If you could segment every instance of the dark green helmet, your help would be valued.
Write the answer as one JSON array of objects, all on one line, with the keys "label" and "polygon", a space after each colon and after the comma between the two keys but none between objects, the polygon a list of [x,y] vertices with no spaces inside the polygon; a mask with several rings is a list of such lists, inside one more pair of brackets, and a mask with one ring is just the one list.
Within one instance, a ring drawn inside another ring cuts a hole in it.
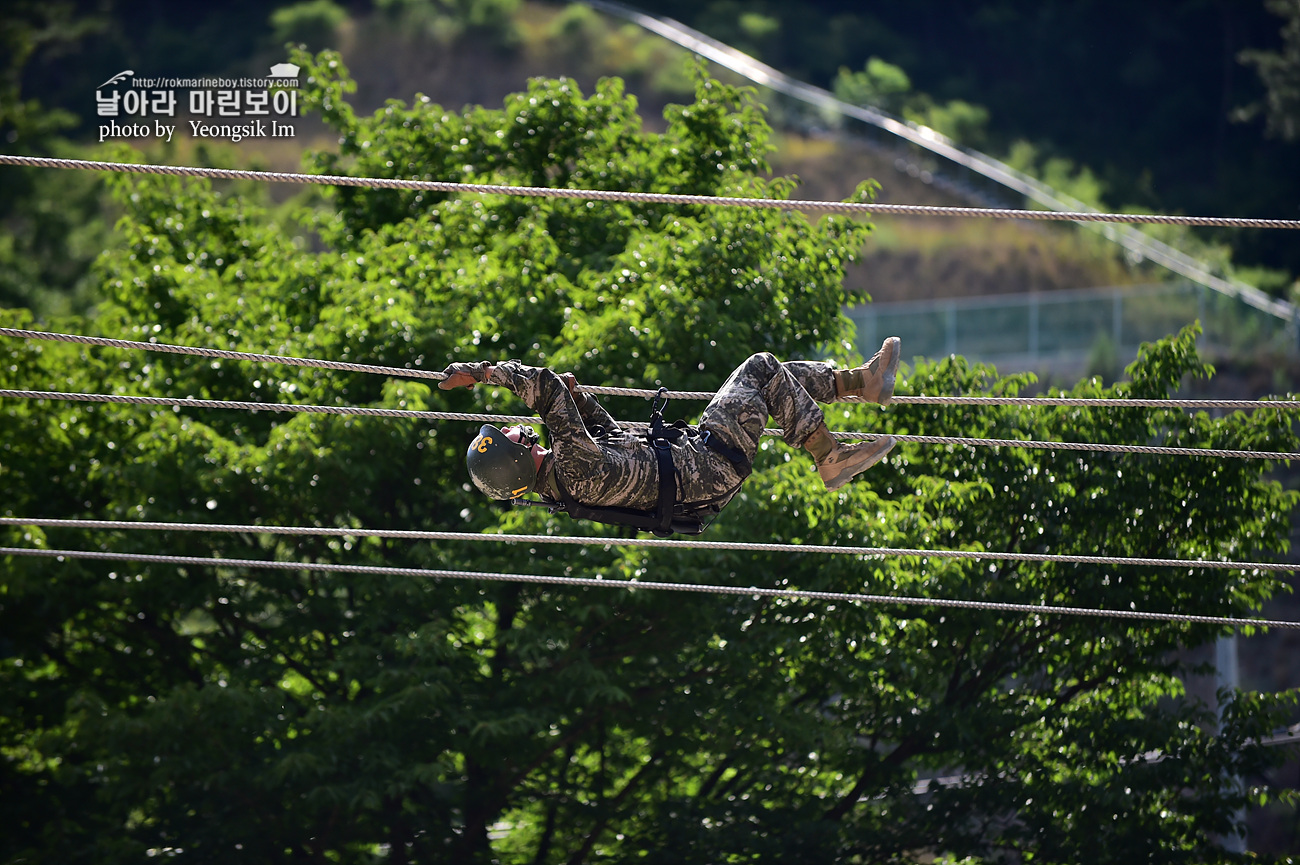
[{"label": "dark green helmet", "polygon": [[532,488],[537,476],[536,467],[531,448],[508,439],[504,431],[494,426],[485,424],[481,428],[478,435],[471,443],[467,452],[467,467],[473,483],[486,495],[495,500],[507,500],[517,498],[528,492]]}]

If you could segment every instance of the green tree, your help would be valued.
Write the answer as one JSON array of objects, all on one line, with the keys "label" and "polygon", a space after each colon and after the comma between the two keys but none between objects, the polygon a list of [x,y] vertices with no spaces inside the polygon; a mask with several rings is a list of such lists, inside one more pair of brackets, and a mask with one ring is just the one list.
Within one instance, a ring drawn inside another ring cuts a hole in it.
[{"label": "green tree", "polygon": [[[0,307],[30,307],[43,316],[86,310],[97,300],[89,275],[91,263],[107,244],[109,232],[105,217],[102,179],[77,172],[55,172],[9,168],[0,191]],[[69,5],[18,2],[0,20],[0,38],[4,59],[0,74],[0,137],[8,150],[29,155],[75,157],[83,154],[62,136],[77,123],[68,111],[47,108],[38,100],[24,97],[21,86],[23,72],[32,56],[40,51],[65,51],[105,25],[98,16],[75,18]]]},{"label": "green tree", "polygon": [[427,35],[444,46],[448,46],[465,36],[477,37],[481,40],[504,49],[514,48],[521,38],[516,17],[521,5],[520,0],[378,0],[376,6],[389,21],[399,26],[409,35]]},{"label": "green tree", "polygon": [[1300,0],[1266,0],[1266,8],[1285,19],[1281,30],[1283,49],[1277,52],[1254,49],[1241,52],[1239,58],[1242,62],[1255,67],[1267,90],[1266,105],[1248,109],[1238,116],[1254,116],[1262,106],[1266,117],[1266,128],[1269,133],[1288,141],[1300,140]]},{"label": "green tree", "polygon": [[870,57],[862,70],[853,70],[841,66],[833,84],[833,90],[838,99],[854,104],[875,107],[892,113],[901,114],[913,85],[904,70],[877,57]]},{"label": "green tree", "polygon": [[[889,861],[930,855],[1101,862],[1213,860],[1238,808],[1259,797],[1227,783],[1282,757],[1247,740],[1269,733],[1290,705],[1285,697],[1233,694],[1223,723],[1181,694],[1175,648],[1214,639],[1217,627],[882,605],[856,606],[602,590],[321,572],[311,565],[332,562],[650,579],[1245,615],[1280,585],[1269,574],[802,555],[440,543],[4,527],[6,544],[300,561],[301,572],[7,557],[1,572],[0,860],[115,863],[177,853],[199,862]],[[104,334],[435,369],[452,360],[513,357],[575,371],[582,382],[711,389],[749,352],[848,359],[841,274],[867,237],[865,224],[771,210],[695,208],[337,188],[293,224],[278,223],[239,189],[149,176],[113,179],[127,245],[98,264],[109,302],[95,324]],[[596,527],[529,511],[496,512],[464,480],[465,424],[6,400],[0,407],[0,474],[6,515],[596,534]],[[1295,496],[1267,478],[1264,463],[909,446],[846,490],[826,495],[805,457],[769,442],[746,488],[710,532],[717,539],[1248,559],[1282,549]],[[616,80],[584,97],[569,80],[535,81],[497,110],[448,111],[422,98],[358,118],[346,103],[346,70],[332,54],[294,56],[305,72],[304,98],[339,133],[340,152],[315,157],[312,169],[365,175],[783,198],[792,183],[764,177],[768,130],[748,93],[699,77],[694,103],[668,108],[663,133],[648,133]],[[484,389],[444,394],[424,384],[349,374],[9,341],[0,344],[0,384],[267,401],[519,411],[509,394]],[[830,416],[836,426],[907,432],[1296,449],[1296,435],[1278,411],[1225,417],[1126,411],[853,407]],[[1077,396],[1163,396],[1203,367],[1190,332],[1147,349],[1123,385],[1080,384]],[[1014,393],[1027,382],[956,360],[916,368],[908,386],[929,393]],[[916,795],[916,778],[961,771],[979,782]],[[628,399],[614,413],[639,418],[646,403]]]},{"label": "green tree", "polygon": [[337,30],[348,18],[347,11],[332,0],[306,0],[281,7],[271,13],[269,20],[272,29],[274,42],[281,45],[287,42],[302,42],[316,49],[337,44]]},{"label": "green tree", "polygon": [[966,145],[982,144],[990,113],[983,107],[957,99],[941,105],[927,94],[912,91],[912,82],[904,70],[877,57],[870,57],[862,70],[855,71],[841,66],[832,86],[837,98],[853,104],[877,108],[930,127]]}]

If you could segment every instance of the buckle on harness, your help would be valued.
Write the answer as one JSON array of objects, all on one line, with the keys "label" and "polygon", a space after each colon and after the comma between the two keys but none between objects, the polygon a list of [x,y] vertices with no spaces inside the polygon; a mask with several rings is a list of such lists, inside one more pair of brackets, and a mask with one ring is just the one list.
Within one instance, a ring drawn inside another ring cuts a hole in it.
[{"label": "buckle on harness", "polygon": [[661,386],[652,401],[652,411],[649,426],[649,438],[657,447],[662,439],[664,430],[663,411],[668,402],[666,386]]},{"label": "buckle on harness", "polygon": [[[584,505],[575,500],[555,475],[554,483],[559,502],[513,499],[512,506],[546,507],[550,513],[567,513],[570,517],[617,525],[624,525],[662,537],[674,534],[699,535],[706,529],[721,508],[712,502],[685,513],[677,513],[678,483],[673,458],[672,443],[687,435],[695,436],[695,431],[680,421],[670,426],[663,422],[663,411],[668,402],[667,387],[661,386],[652,401],[652,412],[646,438],[651,446],[659,473],[659,492],[655,509],[643,511],[624,508]],[[724,444],[719,437],[709,442],[711,431],[703,430],[703,441],[742,469],[742,477],[749,474],[749,468],[743,454]],[[731,490],[721,500],[725,503],[736,490]]]},{"label": "buckle on harness", "polygon": [[652,399],[652,421],[656,416],[662,423],[662,412],[668,403],[667,390],[666,386],[660,386],[656,394]]}]

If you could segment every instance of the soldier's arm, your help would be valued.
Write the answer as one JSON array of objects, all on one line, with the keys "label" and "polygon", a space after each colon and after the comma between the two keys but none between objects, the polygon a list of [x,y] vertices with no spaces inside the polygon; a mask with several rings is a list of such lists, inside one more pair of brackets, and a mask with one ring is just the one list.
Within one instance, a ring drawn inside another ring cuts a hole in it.
[{"label": "soldier's arm", "polygon": [[620,428],[617,421],[612,417],[594,395],[578,391],[576,377],[571,373],[565,373],[560,376],[561,381],[566,385],[574,399],[584,422],[589,431],[593,431],[597,428],[602,428],[606,431],[616,430]]},{"label": "soldier's arm", "polygon": [[[540,415],[549,432],[552,446],[558,456],[566,460],[591,463],[590,470],[598,470],[604,454],[589,433],[579,402],[559,375],[549,369],[527,366],[517,361],[512,360],[485,368],[483,381],[506,387]],[[607,418],[607,413],[596,403],[598,411]],[[580,394],[592,402],[588,394]]]}]

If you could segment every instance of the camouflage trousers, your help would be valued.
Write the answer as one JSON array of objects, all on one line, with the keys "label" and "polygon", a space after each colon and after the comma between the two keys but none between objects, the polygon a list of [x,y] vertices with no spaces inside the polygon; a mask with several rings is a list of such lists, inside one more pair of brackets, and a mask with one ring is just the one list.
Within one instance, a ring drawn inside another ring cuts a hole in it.
[{"label": "camouflage trousers", "polygon": [[832,367],[825,363],[812,361],[779,361],[770,353],[764,352],[753,355],[733,371],[706,408],[698,425],[702,429],[711,431],[728,444],[744,452],[752,463],[769,416],[782,428],[784,440],[793,447],[801,447],[812,433],[825,421],[818,403],[836,402],[836,386]]}]

